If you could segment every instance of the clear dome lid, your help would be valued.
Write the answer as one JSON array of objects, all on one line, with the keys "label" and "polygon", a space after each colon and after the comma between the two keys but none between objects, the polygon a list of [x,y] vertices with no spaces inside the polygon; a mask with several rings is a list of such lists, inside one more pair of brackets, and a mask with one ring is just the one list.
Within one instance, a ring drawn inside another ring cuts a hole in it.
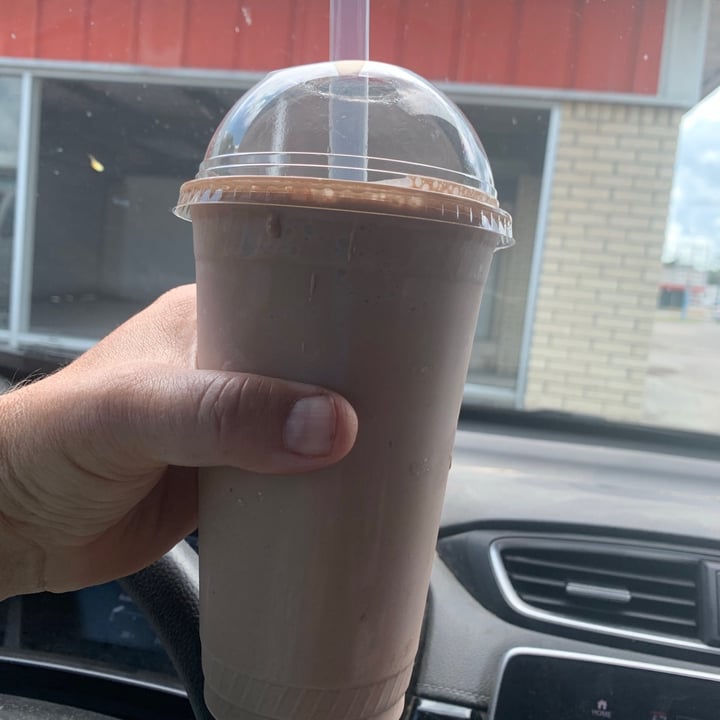
[{"label": "clear dome lid", "polygon": [[388,64],[366,61],[342,61],[300,66],[273,72],[240,98],[216,129],[195,179],[183,185],[175,213],[190,220],[190,206],[200,203],[257,202],[264,188],[266,201],[268,188],[280,189],[282,178],[304,178],[304,203],[314,204],[312,198],[329,200],[336,183],[373,183],[378,213],[413,205],[399,199],[403,189],[422,194],[441,215],[435,219],[474,225],[499,234],[499,245],[512,243],[511,217],[499,207],[489,161],[476,132],[458,107],[426,80],[408,70]]}]

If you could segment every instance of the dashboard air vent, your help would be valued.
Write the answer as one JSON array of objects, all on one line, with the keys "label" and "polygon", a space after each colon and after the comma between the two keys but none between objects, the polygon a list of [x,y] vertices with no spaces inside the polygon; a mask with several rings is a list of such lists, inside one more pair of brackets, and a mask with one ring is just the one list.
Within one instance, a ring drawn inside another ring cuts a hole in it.
[{"label": "dashboard air vent", "polygon": [[526,604],[546,612],[594,624],[694,639],[698,637],[697,581],[698,563],[689,558],[675,558],[634,551],[626,547],[591,545],[563,547],[563,542],[534,546],[505,545],[499,553],[509,581],[520,600]]}]

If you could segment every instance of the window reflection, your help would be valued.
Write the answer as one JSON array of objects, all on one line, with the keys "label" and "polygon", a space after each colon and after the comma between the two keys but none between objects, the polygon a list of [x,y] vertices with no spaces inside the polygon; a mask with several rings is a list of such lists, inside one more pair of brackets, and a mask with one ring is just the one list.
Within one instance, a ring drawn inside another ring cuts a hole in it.
[{"label": "window reflection", "polygon": [[[56,345],[72,339],[96,340],[170,287],[194,280],[191,228],[170,214],[180,183],[193,176],[215,126],[240,94],[237,90],[108,82],[84,82],[45,79],[43,85],[30,331],[38,336],[53,336]],[[513,213],[518,243],[511,253],[497,254],[478,323],[469,378],[470,383],[499,386],[512,394],[517,378],[549,117],[549,110],[488,105],[462,105],[487,147],[502,205]]]},{"label": "window reflection", "polygon": [[170,287],[194,280],[194,268],[190,226],[171,216],[180,183],[192,177],[213,130],[236,96],[237,92],[168,86],[150,86],[125,83],[96,83],[47,80],[43,83],[31,320],[31,331],[66,338],[99,338]]},{"label": "window reflection", "polygon": [[528,293],[533,291],[530,285],[530,277],[549,124],[549,111],[544,109],[490,106],[463,106],[463,110],[476,128],[489,155],[499,198],[503,207],[512,214],[516,244],[511,251],[496,253],[482,301],[468,377],[469,383],[485,386],[493,386],[509,392],[505,403],[512,401],[512,393],[517,384],[522,352],[522,341]]}]

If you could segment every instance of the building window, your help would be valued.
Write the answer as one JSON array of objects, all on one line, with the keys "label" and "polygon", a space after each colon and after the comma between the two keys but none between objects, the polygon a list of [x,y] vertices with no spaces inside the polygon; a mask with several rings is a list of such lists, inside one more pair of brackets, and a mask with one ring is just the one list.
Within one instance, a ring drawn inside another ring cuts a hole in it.
[{"label": "building window", "polygon": [[20,101],[20,78],[11,76],[0,76],[0,329],[8,329],[11,269],[12,265],[12,248],[14,227],[15,189],[19,127]]},{"label": "building window", "polygon": [[98,339],[172,286],[194,281],[194,266],[190,226],[170,214],[182,182],[193,177],[212,132],[239,93],[235,91],[111,82],[43,81],[30,332],[64,338]]},{"label": "building window", "polygon": [[[193,177],[212,132],[239,94],[237,90],[116,82],[87,82],[47,79],[42,83],[42,97],[30,331],[39,338],[53,336],[57,347],[65,339],[93,340],[101,337],[167,289],[194,279],[191,226],[178,220],[170,213],[182,181]],[[479,318],[468,381],[476,385],[501,387],[512,394],[517,382],[530,271],[549,118],[548,110],[469,104],[462,107],[483,140],[492,165],[501,204],[513,214],[518,242],[513,251],[496,255]]]},{"label": "building window", "polygon": [[516,387],[521,360],[522,342],[528,293],[534,291],[530,286],[530,274],[538,214],[549,122],[549,110],[478,105],[462,107],[482,139],[490,160],[501,205],[513,215],[516,244],[511,250],[496,253],[481,306],[467,382],[480,386],[490,386],[508,391],[508,402],[512,401],[511,394]]}]

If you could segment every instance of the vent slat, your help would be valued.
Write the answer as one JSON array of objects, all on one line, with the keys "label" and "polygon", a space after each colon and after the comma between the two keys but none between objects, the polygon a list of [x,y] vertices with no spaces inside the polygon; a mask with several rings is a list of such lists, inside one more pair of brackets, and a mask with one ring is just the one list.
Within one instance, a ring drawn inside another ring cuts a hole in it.
[{"label": "vent slat", "polygon": [[[588,545],[585,551],[581,544],[564,549],[556,545],[545,547],[512,547],[501,553],[507,575],[518,596],[527,604],[551,613],[600,625],[697,639],[698,635],[696,563],[688,559],[634,554],[625,547],[616,551],[605,547],[599,550]],[[597,587],[597,597],[567,593],[568,583]],[[602,596],[602,589],[623,591],[626,595],[624,602],[612,602],[612,592]]]},{"label": "vent slat", "polygon": [[564,591],[565,585],[566,585],[565,581],[517,573],[510,573],[511,578],[520,582],[524,582],[538,584],[551,587],[557,587]]},{"label": "vent slat", "polygon": [[645,575],[617,570],[609,570],[588,565],[580,565],[567,562],[556,562],[521,556],[507,555],[506,563],[512,562],[563,570],[575,571],[612,577],[617,577],[687,588],[694,588],[695,584],[692,580],[663,576]]},{"label": "vent slat", "polygon": [[[695,620],[665,615],[646,613],[628,610],[613,610],[612,606],[608,605],[606,611],[594,606],[586,608],[590,612],[632,619],[637,619],[668,625],[680,625],[686,627],[696,627],[697,624]],[[577,610],[577,605],[559,598],[550,598],[528,594],[522,596],[525,601],[531,604],[539,604],[570,609]]]},{"label": "vent slat", "polygon": [[[693,609],[697,607],[694,599],[662,595],[632,590],[632,599],[637,600],[674,605]],[[558,580],[518,573],[510,572],[509,576],[514,583],[523,583],[533,585],[539,585],[545,587],[557,588],[560,592],[565,593],[566,581]]]},{"label": "vent slat", "polygon": [[672,596],[664,596],[632,590],[632,599],[649,601],[653,602],[664,603],[696,609],[696,603],[695,599],[685,599]]}]

